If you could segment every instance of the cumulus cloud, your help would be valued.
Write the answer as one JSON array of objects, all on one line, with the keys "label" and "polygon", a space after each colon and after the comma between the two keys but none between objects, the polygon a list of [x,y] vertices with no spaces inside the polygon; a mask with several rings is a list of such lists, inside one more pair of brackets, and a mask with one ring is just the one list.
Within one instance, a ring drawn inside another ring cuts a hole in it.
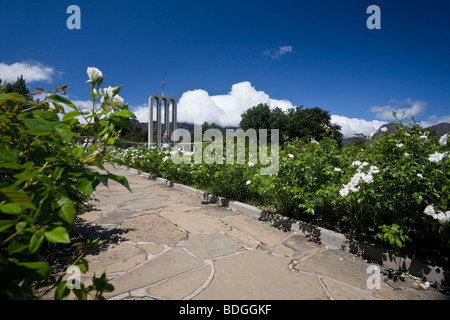
[{"label": "cumulus cloud", "polygon": [[274,50],[268,49],[263,52],[264,55],[268,55],[269,56],[273,59],[278,59],[285,54],[293,52],[293,47],[291,46],[280,46],[278,49]]},{"label": "cumulus cloud", "polygon": [[28,82],[32,82],[41,81],[51,82],[56,72],[54,68],[38,63],[17,62],[9,65],[0,61],[0,79],[6,82],[15,82],[22,74],[24,79]]},{"label": "cumulus cloud", "polygon": [[341,132],[345,138],[349,138],[353,136],[358,133],[361,133],[367,136],[369,136],[376,132],[382,125],[387,123],[387,122],[376,120],[369,121],[362,119],[354,118],[350,118],[345,116],[337,115],[331,115],[331,123],[337,124],[341,126]]},{"label": "cumulus cloud", "polygon": [[[262,91],[257,91],[247,80],[233,85],[229,93],[221,95],[210,95],[207,91],[200,89],[191,90],[183,93],[178,103],[178,121],[192,123],[196,121],[214,123],[221,126],[239,126],[243,112],[261,103],[269,105],[269,107],[274,108],[278,107],[284,111],[294,107],[290,101],[273,99],[268,94]],[[143,105],[131,108],[140,122],[148,122],[148,105]]]},{"label": "cumulus cloud", "polygon": [[407,99],[402,101],[391,100],[388,105],[382,106],[375,106],[371,107],[369,111],[374,112],[376,118],[383,120],[392,121],[396,119],[393,116],[393,112],[396,112],[399,118],[403,116],[407,118],[416,117],[423,113],[427,107],[427,103],[422,101],[412,101],[411,99]]}]

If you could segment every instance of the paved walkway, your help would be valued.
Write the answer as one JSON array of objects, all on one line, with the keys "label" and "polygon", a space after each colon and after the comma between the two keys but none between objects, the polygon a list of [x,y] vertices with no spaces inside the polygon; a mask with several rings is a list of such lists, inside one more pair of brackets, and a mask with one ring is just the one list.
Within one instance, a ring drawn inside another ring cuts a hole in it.
[{"label": "paved walkway", "polygon": [[405,282],[385,281],[382,273],[380,289],[369,289],[366,282],[373,273],[367,273],[367,268],[372,265],[361,258],[347,252],[331,249],[322,244],[317,244],[294,232],[285,232],[275,228],[268,223],[214,204],[205,203],[201,198],[139,175],[136,171],[106,166],[109,171],[127,177],[133,192],[129,192],[122,186],[112,180],[108,187],[100,185],[94,195],[100,202],[95,203],[96,209],[80,216],[89,226],[90,236],[100,235],[110,241],[105,249],[95,254],[88,255],[89,269],[87,276],[98,275],[105,271],[115,288],[114,292],[105,294],[108,299],[160,299],[273,300],[328,299],[447,299],[450,297],[432,288],[422,289],[413,278],[407,277]]}]

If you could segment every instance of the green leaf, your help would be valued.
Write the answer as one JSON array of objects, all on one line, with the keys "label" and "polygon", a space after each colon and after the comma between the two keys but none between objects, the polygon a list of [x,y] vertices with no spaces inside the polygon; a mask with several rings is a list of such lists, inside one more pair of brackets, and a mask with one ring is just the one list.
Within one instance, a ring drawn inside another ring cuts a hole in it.
[{"label": "green leaf", "polygon": [[0,232],[4,232],[3,231],[8,229],[12,226],[14,225],[14,221],[10,220],[0,220]]},{"label": "green leaf", "polygon": [[13,240],[9,246],[7,251],[9,255],[14,255],[12,254],[18,253],[23,251],[29,247],[29,245],[21,242],[19,241]]},{"label": "green leaf", "polygon": [[54,94],[48,97],[52,102],[58,103],[62,103],[65,104],[70,107],[77,111],[79,111],[78,110],[74,104],[67,99],[61,96]]},{"label": "green leaf", "polygon": [[32,280],[39,280],[43,279],[49,275],[50,271],[50,270],[49,266],[47,262],[23,262],[18,264],[18,266],[27,269],[27,279]]},{"label": "green leaf", "polygon": [[87,196],[91,194],[94,190],[93,183],[93,181],[91,181],[85,177],[78,179],[77,187],[80,192],[85,196]]},{"label": "green leaf", "polygon": [[84,155],[84,148],[82,147],[78,147],[74,149],[73,150],[73,154],[78,158],[82,158]]},{"label": "green leaf", "polygon": [[65,167],[58,167],[54,169],[53,177],[55,180],[59,180],[61,178],[62,174],[65,169]]},{"label": "green leaf", "polygon": [[18,154],[17,150],[16,152],[10,150],[0,149],[0,161],[9,161],[7,162],[17,161]]},{"label": "green leaf", "polygon": [[0,167],[8,169],[22,169],[23,167],[24,166],[18,163],[8,162],[4,163],[0,163]]},{"label": "green leaf", "polygon": [[76,265],[80,270],[82,273],[86,273],[88,269],[88,262],[87,260],[83,258],[84,259],[80,259],[82,260],[77,264]]},{"label": "green leaf", "polygon": [[421,204],[422,200],[423,202],[423,197],[419,194],[418,193],[414,193],[412,196],[416,201],[418,204]]},{"label": "green leaf", "polygon": [[115,112],[114,115],[117,116],[121,117],[128,118],[130,117],[135,118],[135,117],[134,113],[127,109],[123,110],[122,110],[118,112]]},{"label": "green leaf", "polygon": [[66,197],[62,197],[56,201],[57,207],[59,209],[57,212],[57,216],[64,222],[69,226],[72,226],[73,222],[75,218],[76,212],[74,204],[70,199]]},{"label": "green leaf", "polygon": [[32,254],[37,251],[40,247],[44,239],[44,234],[43,230],[37,230],[33,235],[30,240],[29,247],[29,254]]},{"label": "green leaf", "polygon": [[128,183],[128,181],[126,177],[122,176],[117,176],[108,172],[108,175],[102,175],[105,177],[109,179],[111,179],[119,183],[124,186],[131,192],[133,192],[132,191]]},{"label": "green leaf", "polygon": [[0,206],[0,211],[7,214],[20,214],[21,210],[21,207],[19,203],[8,203]]},{"label": "green leaf", "polygon": [[64,141],[68,142],[72,141],[72,135],[70,130],[69,129],[65,129],[56,127],[55,130],[58,134]]},{"label": "green leaf", "polygon": [[79,116],[82,114],[78,111],[74,111],[64,114],[63,118],[63,122],[64,121],[66,122],[75,118],[78,116]]},{"label": "green leaf", "polygon": [[69,296],[70,293],[70,289],[68,289],[66,281],[63,281],[58,285],[56,290],[55,293],[55,300],[67,300]]},{"label": "green leaf", "polygon": [[81,283],[81,285],[80,289],[75,289],[75,288],[72,290],[76,296],[78,300],[87,300],[87,294],[86,290],[84,286],[85,285]]},{"label": "green leaf", "polygon": [[44,234],[46,239],[50,242],[55,243],[70,243],[70,237],[67,231],[64,227],[60,226],[57,226],[57,227],[46,230]]},{"label": "green leaf", "polygon": [[54,111],[46,110],[35,110],[31,113],[33,114],[40,117],[44,118],[45,120],[52,121],[58,121],[60,120],[58,116]]}]

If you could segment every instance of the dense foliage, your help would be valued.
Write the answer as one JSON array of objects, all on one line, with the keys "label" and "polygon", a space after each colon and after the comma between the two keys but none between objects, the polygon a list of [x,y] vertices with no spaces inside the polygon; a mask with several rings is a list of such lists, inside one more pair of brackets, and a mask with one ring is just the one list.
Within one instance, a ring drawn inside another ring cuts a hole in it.
[{"label": "dense foliage", "polygon": [[[430,137],[417,124],[403,125],[397,120],[398,130],[393,134],[384,131],[381,138],[362,147],[349,144],[340,149],[337,140],[323,137],[322,141],[299,139],[286,143],[280,153],[278,174],[270,175],[260,175],[260,159],[246,159],[246,164],[212,164],[188,162],[177,165],[172,162],[171,156],[180,152],[175,149],[148,149],[144,146],[122,150],[114,147],[108,149],[110,157],[116,162],[178,182],[190,185],[217,195],[273,209],[283,215],[309,222],[348,234],[356,238],[389,245],[398,250],[417,253],[423,249],[428,255],[434,251],[441,257],[449,257],[450,239],[449,176],[450,178],[448,135],[441,136],[440,140]],[[191,157],[192,153],[184,152],[185,156]]]},{"label": "dense foliage", "polygon": [[325,137],[332,138],[337,141],[338,145],[342,145],[343,139],[343,135],[339,130],[342,128],[338,125],[331,123],[331,116],[329,112],[317,107],[313,108],[305,108],[301,107],[289,109],[285,112],[279,108],[272,109],[266,104],[260,104],[245,111],[241,116],[240,127],[245,131],[249,129],[267,129],[270,133],[270,129],[279,129],[279,135],[283,142],[290,141],[294,139],[298,139],[308,141],[312,139],[319,141]]},{"label": "dense foliage", "polygon": [[[89,239],[84,242],[72,243],[71,232],[76,217],[81,211],[98,184],[107,184],[110,178],[128,187],[128,183],[124,177],[117,176],[105,171],[102,162],[109,160],[102,155],[102,149],[113,143],[117,134],[114,129],[115,126],[129,127],[128,118],[133,115],[118,94],[121,87],[100,89],[103,79],[101,72],[95,68],[89,68],[88,72],[93,104],[91,110],[81,110],[64,97],[67,86],[57,87],[54,92],[38,89],[34,94],[42,94],[46,96],[40,102],[36,102],[17,92],[0,93],[0,275],[0,299],[36,299],[53,289],[55,299],[66,299],[72,291],[80,299],[85,299],[90,295],[96,299],[102,299],[102,293],[113,289],[104,274],[99,277],[94,276],[90,286],[79,285],[71,286],[64,279],[64,274],[59,275],[51,274],[45,251],[45,243],[64,244],[72,244],[76,248],[74,256],[68,257],[69,265],[76,267],[82,272],[86,272],[88,265],[83,256],[98,243],[98,239]],[[92,143],[80,145],[75,142],[80,130],[86,132],[89,140],[96,139]],[[89,168],[96,167],[101,170],[94,171]]]}]

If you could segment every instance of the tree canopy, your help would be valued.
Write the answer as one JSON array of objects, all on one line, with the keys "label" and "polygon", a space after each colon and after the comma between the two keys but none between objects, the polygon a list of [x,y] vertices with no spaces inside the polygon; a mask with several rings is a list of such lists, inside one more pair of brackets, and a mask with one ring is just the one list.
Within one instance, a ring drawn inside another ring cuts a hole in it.
[{"label": "tree canopy", "polygon": [[341,146],[343,141],[343,134],[340,132],[341,126],[331,123],[331,117],[329,112],[317,107],[308,109],[302,107],[294,108],[284,111],[279,108],[272,109],[266,104],[260,104],[245,111],[241,116],[241,120],[240,125],[243,130],[247,130],[251,128],[256,130],[263,129],[279,129],[280,136],[285,142],[296,138],[301,139],[314,139],[318,141],[325,137],[329,137],[334,138]]},{"label": "tree canopy", "polygon": [[22,95],[28,100],[32,100],[32,96],[29,91],[29,90],[26,86],[26,80],[22,78],[24,77],[21,74],[21,76],[17,78],[16,82],[12,84],[7,82],[2,82],[1,78],[0,81],[0,93],[14,93],[12,92],[18,93]]}]

